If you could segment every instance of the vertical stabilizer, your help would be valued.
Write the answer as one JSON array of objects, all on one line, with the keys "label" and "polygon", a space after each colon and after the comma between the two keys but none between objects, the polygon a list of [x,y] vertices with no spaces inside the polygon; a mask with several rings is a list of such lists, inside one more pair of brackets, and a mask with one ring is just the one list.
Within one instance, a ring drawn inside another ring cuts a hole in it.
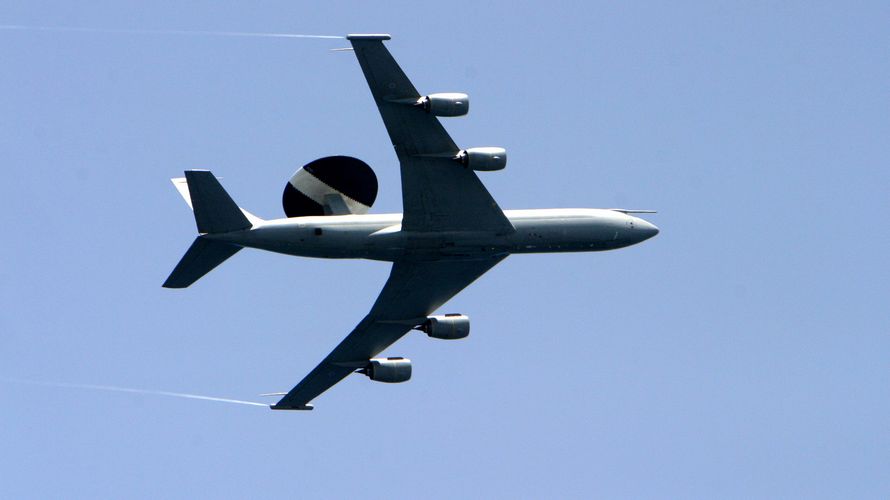
[{"label": "vertical stabilizer", "polygon": [[251,228],[254,223],[262,223],[260,219],[239,208],[210,171],[202,170],[185,170],[185,178],[172,179],[176,188],[193,210],[199,235],[163,284],[167,288],[186,288],[243,248],[237,245],[208,238],[202,235],[237,231]]},{"label": "vertical stabilizer", "polygon": [[188,170],[185,174],[192,206],[199,233],[221,233],[250,228],[252,224],[237,205],[223,188],[212,172],[205,170]]}]

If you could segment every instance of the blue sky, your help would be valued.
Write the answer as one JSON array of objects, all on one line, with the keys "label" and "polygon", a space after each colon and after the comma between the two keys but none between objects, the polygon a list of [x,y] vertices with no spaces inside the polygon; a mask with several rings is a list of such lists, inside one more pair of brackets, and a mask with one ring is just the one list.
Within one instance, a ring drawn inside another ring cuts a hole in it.
[{"label": "blue sky", "polygon": [[333,34],[384,32],[394,35],[388,46],[421,92],[459,91],[471,94],[471,114],[444,123],[460,146],[504,146],[510,154],[507,170],[480,175],[503,208],[614,207],[656,209],[661,235],[636,247],[602,254],[512,256],[441,310],[471,315],[474,333],[464,341],[442,342],[411,334],[385,352],[414,360],[414,378],[394,387],[353,376],[316,400],[314,413],[291,413],[212,402],[15,383],[8,379],[119,386],[258,400],[257,393],[289,390],[366,314],[389,271],[386,263],[300,259],[246,250],[185,291],[162,290],[161,284],[194,237],[194,220],[168,180],[188,168],[211,168],[239,203],[263,217],[279,217],[282,186],[296,169],[321,155],[348,154],[369,162],[381,181],[375,212],[401,211],[396,158],[356,62],[340,41],[18,31],[0,30],[0,151],[3,162],[0,262],[0,444],[0,497],[363,497],[886,498],[890,491],[888,256],[890,97],[886,3],[770,2],[634,3],[392,2],[382,6],[356,2],[295,3],[177,2],[5,2],[0,8],[0,24],[114,29],[207,30]]}]

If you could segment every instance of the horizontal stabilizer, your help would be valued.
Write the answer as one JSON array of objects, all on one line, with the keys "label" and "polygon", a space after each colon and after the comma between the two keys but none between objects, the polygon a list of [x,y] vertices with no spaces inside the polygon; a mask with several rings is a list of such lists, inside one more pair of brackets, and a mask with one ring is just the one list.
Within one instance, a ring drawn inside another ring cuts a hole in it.
[{"label": "horizontal stabilizer", "polygon": [[240,246],[218,241],[211,240],[198,236],[164,283],[162,287],[171,288],[186,288],[212,270],[240,250]]},{"label": "horizontal stabilizer", "polygon": [[176,178],[170,179],[179,193],[183,198],[189,207],[192,208],[192,203],[190,195],[186,178],[182,177],[183,178]]}]

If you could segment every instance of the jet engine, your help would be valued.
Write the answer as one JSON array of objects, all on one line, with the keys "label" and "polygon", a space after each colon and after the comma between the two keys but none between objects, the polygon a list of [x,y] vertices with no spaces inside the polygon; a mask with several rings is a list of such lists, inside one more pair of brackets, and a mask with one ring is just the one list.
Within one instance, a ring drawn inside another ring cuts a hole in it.
[{"label": "jet engine", "polygon": [[460,151],[454,158],[466,167],[476,171],[494,171],[504,169],[506,165],[507,158],[506,149],[497,147],[477,147]]},{"label": "jet engine", "polygon": [[407,381],[411,378],[412,368],[410,360],[405,358],[397,357],[389,357],[387,358],[371,358],[366,368],[359,370],[359,372],[368,376],[371,380],[388,383],[399,383]]},{"label": "jet engine", "polygon": [[438,93],[425,96],[419,99],[415,104],[420,106],[428,113],[435,116],[448,117],[464,116],[468,113],[469,105],[469,98],[467,94],[461,93]]},{"label": "jet engine", "polygon": [[359,159],[347,156],[330,156],[315,160],[306,165],[295,173],[285,187],[282,197],[283,211],[289,217],[360,214],[366,214],[376,199],[378,188],[376,175],[369,165]]},{"label": "jet engine", "polygon": [[449,340],[456,339],[461,339],[467,337],[470,331],[470,321],[468,316],[460,314],[445,314],[447,315],[431,316],[418,328],[432,338]]}]

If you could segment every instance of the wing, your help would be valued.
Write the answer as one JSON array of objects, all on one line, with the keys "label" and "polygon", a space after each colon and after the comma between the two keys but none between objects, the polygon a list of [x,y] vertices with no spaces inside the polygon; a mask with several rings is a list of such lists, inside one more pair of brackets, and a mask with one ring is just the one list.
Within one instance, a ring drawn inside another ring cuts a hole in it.
[{"label": "wing", "polygon": [[402,226],[405,231],[487,231],[507,235],[515,229],[473,171],[459,166],[452,159],[460,150],[437,119],[419,107],[405,104],[417,101],[421,96],[383,44],[383,40],[389,40],[389,35],[348,35],[400,161],[404,212]]},{"label": "wing", "polygon": [[370,312],[342,342],[311,372],[276,404],[272,409],[311,409],[310,401],[357,369],[367,366],[370,359],[398,340],[414,327],[422,323],[427,316],[503,259],[504,255],[477,260],[454,260],[419,262],[394,262],[389,278]]}]

